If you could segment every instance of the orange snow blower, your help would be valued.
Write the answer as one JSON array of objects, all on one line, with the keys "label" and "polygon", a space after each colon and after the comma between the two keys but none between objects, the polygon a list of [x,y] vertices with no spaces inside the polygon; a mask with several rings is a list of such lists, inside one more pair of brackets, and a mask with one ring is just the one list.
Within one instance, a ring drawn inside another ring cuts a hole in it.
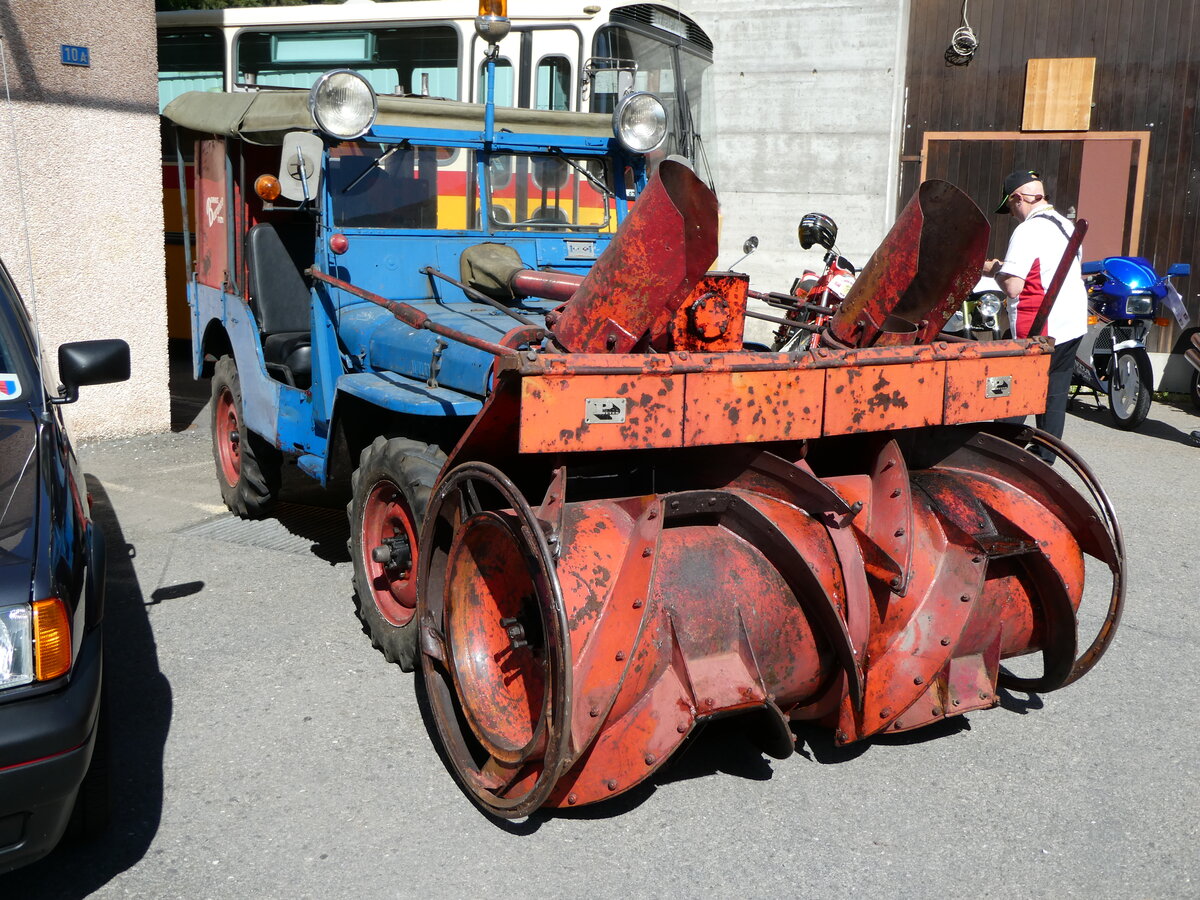
[{"label": "orange snow blower", "polygon": [[[519,269],[503,274],[517,292],[563,300],[543,349],[500,358],[490,397],[449,460],[431,496],[422,533],[417,608],[423,671],[434,721],[457,780],[483,810],[512,819],[537,809],[594,803],[628,790],[654,773],[704,720],[744,714],[766,753],[780,758],[793,751],[792,721],[827,724],[841,745],[994,706],[1000,688],[1045,692],[1071,684],[1093,667],[1114,636],[1124,596],[1125,551],[1112,507],[1082,459],[1042,431],[992,421],[1042,411],[1051,346],[1047,338],[979,343],[948,339],[940,330],[974,283],[984,258],[989,226],[971,200],[944,181],[923,184],[811,350],[792,354],[743,350],[748,284],[743,274],[707,271],[716,254],[717,205],[714,195],[684,165],[665,161],[605,255],[583,279]],[[1076,616],[1083,592],[1085,555],[1107,564],[1113,579],[1108,614],[1095,641],[1080,653]],[[1041,652],[1041,676],[1020,678],[1001,668],[1004,659]],[[1086,488],[1081,492],[1026,447],[1049,447]]]}]

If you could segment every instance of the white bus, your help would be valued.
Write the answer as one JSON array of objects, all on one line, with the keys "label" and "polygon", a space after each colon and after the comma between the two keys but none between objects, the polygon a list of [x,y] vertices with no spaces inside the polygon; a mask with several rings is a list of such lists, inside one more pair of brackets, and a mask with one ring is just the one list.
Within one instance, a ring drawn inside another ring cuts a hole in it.
[{"label": "white bus", "polygon": [[[230,91],[309,88],[324,71],[345,66],[364,74],[379,94],[421,95],[476,102],[486,100],[483,73],[486,47],[474,31],[477,4],[471,0],[347,0],[337,4],[161,12],[157,14],[160,110],[177,95],[193,90]],[[688,157],[705,180],[715,187],[705,150],[706,101],[711,102],[712,41],[692,19],[662,4],[582,0],[578,5],[552,0],[509,0],[506,8],[512,31],[499,44],[495,98],[497,105],[610,113],[626,90],[648,90],[660,95],[667,107],[671,127],[663,152]],[[189,335],[183,243],[184,234],[173,133],[164,129],[164,208],[167,246],[168,332],[175,339]]]}]

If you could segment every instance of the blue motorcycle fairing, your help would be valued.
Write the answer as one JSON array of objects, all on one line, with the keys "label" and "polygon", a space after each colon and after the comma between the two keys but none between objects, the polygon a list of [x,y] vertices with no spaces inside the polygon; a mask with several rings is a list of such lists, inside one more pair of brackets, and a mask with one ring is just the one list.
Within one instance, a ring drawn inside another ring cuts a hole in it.
[{"label": "blue motorcycle fairing", "polygon": [[1103,262],[1100,270],[1106,277],[1100,288],[1102,292],[1117,297],[1127,297],[1135,293],[1150,293],[1160,299],[1165,293],[1165,287],[1162,279],[1158,276],[1149,260],[1141,257],[1108,257]]}]

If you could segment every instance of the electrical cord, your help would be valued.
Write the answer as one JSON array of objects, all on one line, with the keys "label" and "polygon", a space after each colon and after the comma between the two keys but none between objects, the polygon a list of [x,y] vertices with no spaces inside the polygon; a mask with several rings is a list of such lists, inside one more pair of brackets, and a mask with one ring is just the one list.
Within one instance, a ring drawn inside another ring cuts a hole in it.
[{"label": "electrical cord", "polygon": [[962,25],[953,32],[950,44],[945,52],[944,57],[948,66],[967,66],[972,60],[978,48],[978,40],[966,17],[966,13],[968,0],[963,0],[961,12]]}]

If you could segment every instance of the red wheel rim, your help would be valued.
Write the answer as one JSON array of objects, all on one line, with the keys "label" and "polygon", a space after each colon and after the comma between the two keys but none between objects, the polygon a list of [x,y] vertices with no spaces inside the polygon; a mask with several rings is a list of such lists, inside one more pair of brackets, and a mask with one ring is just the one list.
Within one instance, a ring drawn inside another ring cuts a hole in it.
[{"label": "red wheel rim", "polygon": [[[360,546],[363,564],[377,609],[390,624],[398,627],[407,624],[414,614],[416,603],[416,573],[418,540],[411,510],[400,489],[390,480],[381,480],[373,486],[364,504]],[[409,557],[407,564],[376,561],[374,551],[380,547],[400,547],[407,541]]]},{"label": "red wheel rim", "polygon": [[231,390],[227,387],[223,387],[217,399],[215,423],[217,445],[221,472],[226,481],[231,487],[237,485],[240,475],[241,452],[240,454],[241,430],[236,406]]}]

